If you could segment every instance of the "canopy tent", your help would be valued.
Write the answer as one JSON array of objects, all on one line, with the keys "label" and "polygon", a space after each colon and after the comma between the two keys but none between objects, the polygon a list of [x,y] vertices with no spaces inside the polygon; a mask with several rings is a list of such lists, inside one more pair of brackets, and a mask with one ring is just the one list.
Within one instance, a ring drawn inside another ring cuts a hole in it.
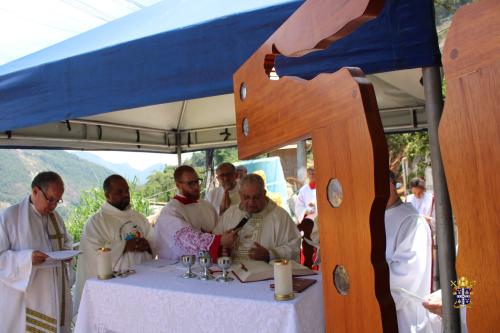
[{"label": "canopy tent", "polygon": [[[81,149],[101,149],[179,152],[235,145],[235,121],[232,90],[232,74],[288,17],[303,2],[289,0],[231,1],[225,0],[197,1],[167,0],[112,22],[26,57],[0,67],[0,147],[51,147]],[[345,65],[361,67],[374,84],[384,126],[387,131],[425,128],[426,123],[420,70],[411,68],[439,65],[440,57],[434,24],[432,0],[387,0],[382,14],[330,48],[298,59],[277,59],[276,68],[279,75],[297,75],[307,79],[321,72],[332,72]]]}]

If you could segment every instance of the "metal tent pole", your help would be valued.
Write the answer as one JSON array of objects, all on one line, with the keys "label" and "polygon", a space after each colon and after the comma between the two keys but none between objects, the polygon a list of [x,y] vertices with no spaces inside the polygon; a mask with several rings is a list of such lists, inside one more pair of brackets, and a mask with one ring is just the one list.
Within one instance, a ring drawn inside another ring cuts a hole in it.
[{"label": "metal tent pole", "polygon": [[439,143],[438,132],[438,128],[443,110],[443,102],[440,71],[439,67],[426,67],[422,68],[425,98],[425,105],[427,117],[429,139],[430,143],[430,151],[435,198],[435,204],[437,239],[438,248],[437,249],[439,266],[440,284],[442,289],[443,315],[443,326],[444,332],[461,332],[459,311],[453,307],[454,301],[451,288],[451,281],[456,281],[455,260],[455,249],[454,226],[450,201]]}]

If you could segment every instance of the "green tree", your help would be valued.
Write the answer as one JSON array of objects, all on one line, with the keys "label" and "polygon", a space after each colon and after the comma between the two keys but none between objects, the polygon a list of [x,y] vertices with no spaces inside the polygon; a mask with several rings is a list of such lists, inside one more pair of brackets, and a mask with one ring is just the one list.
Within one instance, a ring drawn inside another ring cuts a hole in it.
[{"label": "green tree", "polygon": [[412,132],[408,133],[390,134],[386,135],[389,153],[389,159],[390,169],[398,173],[400,169],[400,165],[403,157],[407,157],[410,164],[416,164],[416,170],[408,176],[410,178],[417,176],[424,177],[426,167],[430,165],[429,156],[430,150],[428,132]]}]

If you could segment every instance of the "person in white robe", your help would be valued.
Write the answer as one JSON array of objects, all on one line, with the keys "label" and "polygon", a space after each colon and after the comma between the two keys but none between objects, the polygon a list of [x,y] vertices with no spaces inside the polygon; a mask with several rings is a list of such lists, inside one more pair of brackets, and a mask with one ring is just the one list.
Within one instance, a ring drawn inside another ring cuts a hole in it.
[{"label": "person in white robe", "polygon": [[408,195],[405,202],[411,203],[420,214],[425,217],[426,221],[430,225],[433,244],[433,261],[432,274],[433,278],[432,283],[432,291],[435,291],[437,288],[439,275],[438,274],[436,231],[435,211],[434,194],[426,191],[425,182],[422,178],[413,178],[410,182],[410,189],[412,194]]},{"label": "person in white robe", "polygon": [[303,232],[302,249],[304,260],[303,265],[312,268],[314,261],[314,248],[306,241],[311,239],[311,234],[314,227],[314,221],[317,216],[316,201],[315,171],[312,166],[307,169],[308,182],[299,191],[295,206],[295,213],[299,223],[298,225],[299,231]]},{"label": "person in white robe", "polygon": [[113,271],[125,272],[131,269],[137,264],[153,259],[153,229],[146,218],[141,214],[130,208],[130,196],[128,182],[120,175],[111,175],[104,180],[103,187],[106,201],[98,212],[89,218],[85,225],[80,242],[80,249],[83,253],[78,258],[76,288],[74,296],[75,314],[78,308],[86,280],[97,275],[97,249],[106,247],[111,249],[111,261]]},{"label": "person in white robe", "polygon": [[433,193],[427,192],[425,186],[425,181],[420,178],[415,178],[410,181],[410,189],[412,194],[408,195],[405,202],[411,203],[418,212],[419,214],[423,215],[431,226],[434,240],[435,240],[435,208],[434,197]]},{"label": "person in white robe", "polygon": [[206,195],[206,200],[212,204],[218,214],[221,215],[232,205],[236,205],[240,203],[238,182],[236,180],[236,169],[234,165],[230,163],[221,163],[216,170],[216,176],[219,183],[219,187],[209,190]]},{"label": "person in white robe", "polygon": [[244,217],[248,217],[248,222],[242,227],[237,229],[238,237],[231,254],[232,258],[236,262],[250,259],[267,261],[275,259],[288,259],[299,260],[300,240],[300,233],[287,212],[267,197],[263,179],[258,174],[251,174],[244,177],[240,182],[240,204],[231,207],[221,216],[221,220],[213,232],[219,234],[232,231]]},{"label": "person in white robe", "polygon": [[391,171],[390,196],[385,213],[386,257],[390,273],[390,283],[391,291],[396,307],[399,333],[435,332],[433,323],[430,317],[435,315],[429,313],[423,306],[421,302],[399,291],[402,288],[422,298],[428,295],[431,290],[431,255],[432,245],[430,228],[425,220],[410,203],[402,203],[395,189],[395,177]]},{"label": "person in white robe", "polygon": [[70,332],[70,324],[72,317],[72,308],[70,292],[72,281],[72,272],[69,261],[48,261],[46,252],[68,250],[72,250],[72,241],[65,228],[63,220],[55,210],[56,206],[62,202],[62,196],[64,192],[64,184],[60,176],[54,172],[40,172],[33,180],[31,185],[32,191],[23,201],[4,210],[0,216],[0,310],[2,319],[0,323],[0,333],[43,332]]},{"label": "person in white robe", "polygon": [[174,177],[179,194],[176,195],[161,211],[156,223],[154,230],[154,238],[158,253],[159,259],[178,260],[182,255],[193,254],[197,255],[200,250],[209,251],[213,259],[217,258],[221,249],[221,245],[231,248],[237,235],[235,232],[228,232],[222,235],[215,235],[211,233],[217,225],[218,217],[214,208],[208,201],[200,199],[200,180],[195,170],[189,166],[179,166],[174,173]]}]

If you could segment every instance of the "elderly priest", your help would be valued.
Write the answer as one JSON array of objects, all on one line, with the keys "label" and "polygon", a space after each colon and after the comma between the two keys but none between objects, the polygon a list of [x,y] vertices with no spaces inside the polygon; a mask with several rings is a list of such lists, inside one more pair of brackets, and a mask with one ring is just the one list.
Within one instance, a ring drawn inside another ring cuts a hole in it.
[{"label": "elderly priest", "polygon": [[300,233],[288,213],[267,197],[263,179],[258,174],[251,174],[244,177],[240,182],[240,205],[231,206],[221,217],[220,221],[213,233],[218,234],[234,230],[238,232],[238,238],[231,255],[235,261],[241,261],[249,259],[268,261],[277,258],[292,259],[298,261],[300,245]]},{"label": "elderly priest", "polygon": [[0,333],[41,332],[70,332],[70,322],[72,318],[69,276],[70,270],[69,264],[61,261],[53,264],[45,263],[47,256],[46,252],[72,249],[72,242],[66,231],[62,218],[54,211],[57,205],[62,202],[62,197],[64,190],[64,184],[60,176],[54,172],[40,172],[33,180],[31,186],[31,193],[23,201],[4,210],[0,217],[0,308],[1,314]]},{"label": "elderly priest", "polygon": [[85,226],[81,239],[80,248],[83,253],[79,258],[77,269],[77,279],[75,295],[75,309],[78,307],[85,283],[88,278],[97,277],[97,252],[99,248],[107,247],[111,249],[111,259],[113,270],[122,272],[130,269],[136,264],[153,259],[153,230],[146,218],[141,214],[130,208],[130,196],[128,183],[122,176],[114,174],[105,179],[103,186],[106,201],[98,212],[89,218]]},{"label": "elderly priest", "polygon": [[174,179],[179,193],[163,208],[157,220],[155,227],[155,243],[157,244],[158,254],[160,259],[177,259],[181,256],[187,254],[197,254],[201,250],[208,250],[213,258],[218,256],[222,246],[229,248],[233,246],[236,235],[232,230],[221,235],[215,235],[211,233],[217,223],[218,219],[217,214],[214,208],[208,201],[200,199],[200,180],[195,170],[189,166],[184,165],[177,168],[174,172]]}]

